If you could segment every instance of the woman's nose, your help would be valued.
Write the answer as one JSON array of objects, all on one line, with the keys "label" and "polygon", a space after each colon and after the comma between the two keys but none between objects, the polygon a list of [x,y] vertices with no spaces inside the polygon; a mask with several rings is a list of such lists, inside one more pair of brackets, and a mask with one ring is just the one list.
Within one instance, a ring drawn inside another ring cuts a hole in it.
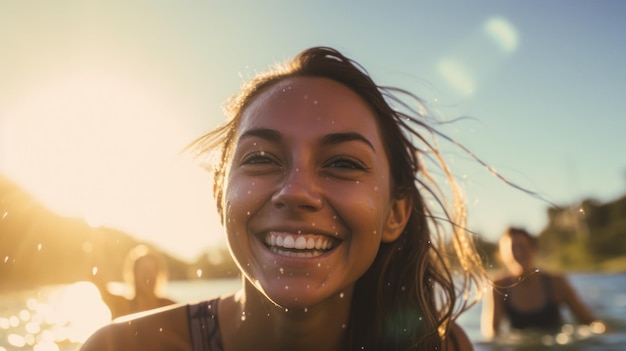
[{"label": "woman's nose", "polygon": [[292,210],[317,210],[321,208],[323,203],[319,190],[315,181],[315,176],[300,168],[294,168],[286,172],[282,182],[277,190],[273,195],[271,201],[273,205],[280,208],[284,208]]}]

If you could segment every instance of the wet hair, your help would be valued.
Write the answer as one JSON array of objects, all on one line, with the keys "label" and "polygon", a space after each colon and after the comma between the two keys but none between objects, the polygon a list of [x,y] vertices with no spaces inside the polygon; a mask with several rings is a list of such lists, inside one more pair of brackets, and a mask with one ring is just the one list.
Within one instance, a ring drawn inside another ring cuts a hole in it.
[{"label": "wet hair", "polygon": [[[389,243],[382,243],[371,267],[356,283],[348,326],[348,350],[441,350],[452,321],[478,299],[469,298],[473,291],[480,295],[480,287],[484,272],[480,258],[476,252],[472,236],[465,228],[465,205],[451,173],[436,146],[436,136],[441,135],[431,125],[434,120],[430,117],[422,100],[406,90],[377,85],[363,67],[334,49],[326,47],[314,47],[303,51],[291,60],[251,79],[224,107],[228,118],[225,123],[193,142],[189,147],[199,155],[207,155],[217,152],[213,168],[214,188],[218,211],[223,214],[223,191],[225,172],[234,147],[234,138],[243,113],[249,104],[269,87],[289,77],[313,77],[326,78],[342,84],[357,94],[369,107],[376,118],[390,166],[392,197],[397,198],[408,197],[412,202],[411,214],[404,230],[397,240]],[[434,166],[449,186],[450,202],[425,165]]]}]

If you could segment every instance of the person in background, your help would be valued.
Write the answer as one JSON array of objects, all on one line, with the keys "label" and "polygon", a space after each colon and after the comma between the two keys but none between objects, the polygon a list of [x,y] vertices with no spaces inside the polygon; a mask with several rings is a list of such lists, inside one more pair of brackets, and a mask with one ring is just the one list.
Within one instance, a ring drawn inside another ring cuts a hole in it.
[{"label": "person in background", "polygon": [[[475,302],[468,297],[473,287],[483,282],[482,265],[470,235],[465,229],[465,210],[453,177],[430,138],[438,134],[429,124],[420,99],[403,90],[378,86],[360,65],[333,48],[315,47],[302,51],[292,60],[249,81],[228,104],[228,122],[193,142],[189,149],[197,156],[218,154],[212,167],[216,202],[232,255],[241,272],[243,283],[241,291],[193,304],[173,307],[100,329],[83,346],[83,350],[273,350],[327,351],[364,350],[473,350],[472,344],[455,319]],[[453,196],[450,202],[427,171],[427,163],[446,176]],[[450,250],[446,236],[456,243]]]},{"label": "person in background", "polygon": [[561,312],[562,307],[568,307],[578,323],[590,325],[595,333],[602,333],[605,328],[604,324],[596,319],[588,307],[584,303],[564,276],[550,273],[539,270],[535,264],[534,260],[538,247],[537,239],[523,228],[509,227],[499,240],[499,248],[500,258],[508,273],[494,280],[491,294],[487,294],[483,304],[481,330],[486,339],[493,339],[503,331],[503,320],[508,320],[511,329],[549,333],[559,332],[564,322]]},{"label": "person in background", "polygon": [[127,315],[173,304],[176,302],[162,295],[162,291],[167,280],[167,266],[162,256],[157,252],[142,244],[133,248],[127,255],[124,266],[124,279],[134,288],[132,297],[127,297],[111,293],[108,289],[106,283],[102,278],[101,274],[93,274],[92,279],[93,283],[98,287],[102,299],[109,308],[111,313],[112,319]]}]

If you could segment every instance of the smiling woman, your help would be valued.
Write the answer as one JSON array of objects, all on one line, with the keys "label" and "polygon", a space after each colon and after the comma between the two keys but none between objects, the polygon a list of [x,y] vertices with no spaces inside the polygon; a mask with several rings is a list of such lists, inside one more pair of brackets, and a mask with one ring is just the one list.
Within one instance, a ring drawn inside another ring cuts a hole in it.
[{"label": "smiling woman", "polygon": [[[243,276],[243,287],[239,292],[194,304],[177,306],[107,326],[94,334],[84,346],[84,350],[123,349],[240,351],[244,350],[472,350],[472,344],[456,322],[459,312],[470,306],[473,283],[480,284],[482,266],[468,232],[464,230],[464,208],[449,171],[436,148],[427,139],[438,132],[426,124],[427,118],[404,104],[401,96],[421,104],[420,99],[405,91],[377,86],[359,65],[332,48],[314,47],[274,70],[250,80],[227,106],[228,121],[195,141],[191,147],[197,154],[220,153],[212,167],[217,208],[225,228],[229,249]],[[425,153],[430,154],[451,183],[454,203],[451,209],[426,169]],[[450,230],[455,250],[446,247],[446,230]],[[393,109],[398,105],[409,112]],[[437,219],[443,209],[444,220]]]},{"label": "smiling woman", "polygon": [[[207,228],[207,221],[190,221],[189,216],[196,213],[189,209],[183,210],[168,204],[186,202],[197,208],[206,209],[207,201],[204,206],[197,204],[198,193],[205,193],[205,200],[210,198],[209,179],[192,164],[180,158],[178,152],[189,138],[185,131],[186,126],[171,117],[184,111],[175,95],[151,85],[135,76],[119,71],[92,68],[72,70],[40,81],[36,88],[24,93],[9,106],[3,116],[3,134],[0,143],[2,150],[1,171],[21,185],[47,207],[62,215],[84,218],[91,226],[106,225],[124,230],[140,238],[145,238],[181,257],[189,258],[198,253],[198,248],[209,245],[209,234],[217,230]],[[191,238],[195,244],[188,245],[186,240],[172,240],[174,231]]]}]

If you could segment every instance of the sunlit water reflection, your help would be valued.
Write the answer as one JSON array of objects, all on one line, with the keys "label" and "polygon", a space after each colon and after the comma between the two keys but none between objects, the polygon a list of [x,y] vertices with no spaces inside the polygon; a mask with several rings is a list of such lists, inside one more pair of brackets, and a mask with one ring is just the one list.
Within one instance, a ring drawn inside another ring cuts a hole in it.
[{"label": "sunlit water reflection", "polygon": [[70,285],[45,287],[41,289],[8,294],[4,294],[0,307],[0,351],[17,350],[53,351],[62,350],[77,350],[82,342],[96,329],[108,323],[111,317],[110,312],[100,298],[99,292],[93,284],[86,282],[80,282]]}]

